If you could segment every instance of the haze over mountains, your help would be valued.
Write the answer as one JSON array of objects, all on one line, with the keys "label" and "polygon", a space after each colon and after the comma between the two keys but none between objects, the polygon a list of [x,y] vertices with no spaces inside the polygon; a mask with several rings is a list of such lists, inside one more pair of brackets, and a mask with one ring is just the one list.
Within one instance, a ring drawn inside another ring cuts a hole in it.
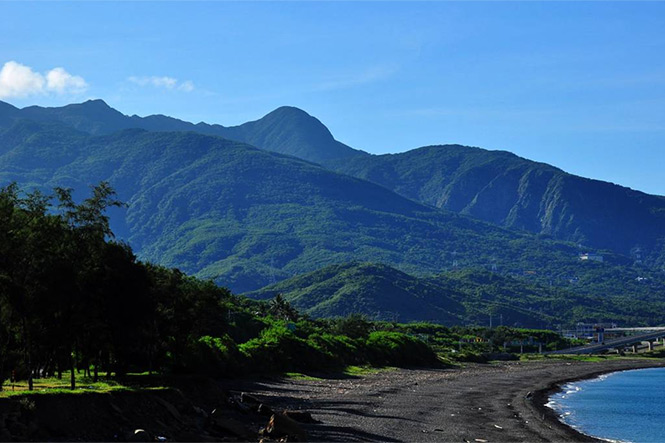
[{"label": "haze over mountains", "polygon": [[[422,148],[395,155],[374,156],[337,142],[324,125],[298,108],[282,107],[256,121],[233,127],[190,123],[164,116],[125,116],[99,100],[57,108],[28,107],[21,110],[0,101],[0,185],[14,181],[28,188],[73,187],[81,196],[89,185],[107,179],[127,204],[126,218],[114,213],[114,230],[131,244],[141,258],[210,278],[239,292],[256,290],[266,285],[330,265],[354,261],[384,263],[417,276],[431,275],[455,268],[482,267],[529,278],[540,284],[568,287],[594,272],[600,280],[583,285],[586,298],[606,284],[613,301],[598,312],[611,312],[626,294],[609,288],[608,281],[633,282],[640,276],[656,286],[626,286],[635,297],[663,296],[657,267],[663,263],[665,199],[603,182],[572,176],[551,166],[522,159],[509,153],[452,145]],[[476,318],[481,308],[445,309],[441,298],[435,305],[442,314],[441,321]],[[578,253],[607,248],[604,264],[579,264]],[[547,313],[525,317],[551,321]],[[569,292],[559,295],[561,301],[574,296]],[[633,268],[636,259],[646,268]]]}]

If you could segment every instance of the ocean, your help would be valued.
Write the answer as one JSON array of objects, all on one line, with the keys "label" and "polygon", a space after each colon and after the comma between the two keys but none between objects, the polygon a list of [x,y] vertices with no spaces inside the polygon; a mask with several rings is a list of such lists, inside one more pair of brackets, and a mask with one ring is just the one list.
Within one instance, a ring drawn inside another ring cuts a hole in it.
[{"label": "ocean", "polygon": [[613,441],[640,443],[655,442],[660,443],[665,442],[665,368],[651,368],[618,372],[607,374],[595,379],[574,382],[564,385],[562,391],[551,396],[548,405],[558,413],[563,422],[588,435]]}]

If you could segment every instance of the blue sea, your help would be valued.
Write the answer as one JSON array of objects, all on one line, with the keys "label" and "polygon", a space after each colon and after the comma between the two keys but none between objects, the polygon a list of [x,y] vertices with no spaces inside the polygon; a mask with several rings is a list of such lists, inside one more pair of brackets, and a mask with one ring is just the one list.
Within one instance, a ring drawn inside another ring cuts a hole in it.
[{"label": "blue sea", "polygon": [[550,397],[548,405],[559,414],[563,422],[588,435],[613,441],[640,443],[653,442],[661,443],[665,441],[665,368],[652,368],[611,373],[595,379],[570,383],[564,386],[562,391]]}]

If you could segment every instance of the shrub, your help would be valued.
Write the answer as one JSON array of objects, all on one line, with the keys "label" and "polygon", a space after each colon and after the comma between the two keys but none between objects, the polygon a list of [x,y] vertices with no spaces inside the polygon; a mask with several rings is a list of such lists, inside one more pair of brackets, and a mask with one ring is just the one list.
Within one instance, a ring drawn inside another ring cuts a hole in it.
[{"label": "shrub", "polygon": [[223,337],[202,336],[192,345],[187,354],[186,367],[192,372],[205,374],[215,376],[222,376],[235,374],[239,368],[239,352],[236,343],[225,333]]},{"label": "shrub", "polygon": [[244,357],[244,366],[248,371],[261,373],[272,372],[298,371],[324,368],[326,361],[326,355],[319,349],[313,347],[305,340],[296,336],[293,332],[288,329],[284,323],[278,322],[261,332],[260,336],[240,345],[239,348]]},{"label": "shrub", "polygon": [[437,361],[436,355],[425,343],[418,339],[402,333],[383,331],[377,331],[371,333],[366,341],[367,353],[371,363],[375,365],[413,366],[433,364]]},{"label": "shrub", "polygon": [[357,364],[362,364],[366,362],[364,356],[364,342],[352,339],[343,335],[337,335],[326,333],[315,333],[308,337],[307,342],[309,345],[325,355],[326,359],[330,362],[329,366],[336,367],[340,367],[344,365]]},{"label": "shrub", "polygon": [[365,315],[359,314],[352,314],[343,318],[339,318],[332,321],[332,328],[335,333],[353,338],[366,338],[369,334],[374,325],[369,321]]}]

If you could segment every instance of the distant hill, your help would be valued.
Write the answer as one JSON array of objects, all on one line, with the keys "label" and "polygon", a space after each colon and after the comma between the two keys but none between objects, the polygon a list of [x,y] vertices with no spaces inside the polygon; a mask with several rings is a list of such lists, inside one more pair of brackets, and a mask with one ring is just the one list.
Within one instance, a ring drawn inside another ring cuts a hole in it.
[{"label": "distant hill", "polygon": [[260,299],[272,298],[278,293],[283,293],[288,301],[301,311],[315,317],[329,317],[344,316],[354,313],[362,313],[377,319],[405,322],[417,320],[428,320],[445,324],[460,324],[464,308],[459,302],[452,299],[438,286],[416,278],[388,266],[368,263],[348,263],[337,265],[332,265],[305,275],[298,276],[255,292],[244,294],[251,298]]},{"label": "distant hill", "polygon": [[92,135],[107,135],[121,130],[135,128],[157,132],[190,131],[240,141],[271,151],[295,156],[318,163],[338,159],[369,155],[361,151],[355,150],[335,140],[327,128],[318,120],[298,108],[285,106],[271,112],[259,120],[232,127],[202,123],[196,124],[161,115],[152,115],[147,117],[127,116],[112,108],[101,100],[90,100],[83,103],[51,108],[32,106],[20,110],[8,104],[0,102],[0,126],[9,127],[15,120],[24,119],[40,122],[58,122]]},{"label": "distant hill", "polygon": [[225,133],[217,134],[227,138],[242,141],[258,147],[272,151],[295,156],[307,160],[319,163],[340,159],[344,159],[369,156],[365,152],[353,149],[335,140],[329,130],[317,119],[296,107],[280,107],[258,120],[233,127],[227,128]]},{"label": "distant hill", "polygon": [[[494,326],[500,325],[544,328],[573,327],[577,322],[600,321],[615,321],[621,324],[646,325],[663,323],[665,302],[661,295],[654,300],[650,285],[632,289],[628,283],[620,285],[632,293],[631,301],[626,301],[625,292],[594,293],[593,286],[571,286],[567,287],[543,285],[537,280],[530,281],[478,268],[452,271],[429,277],[414,277],[389,266],[369,263],[347,263],[328,267],[244,294],[253,299],[268,299],[280,294],[296,308],[314,317],[329,317],[344,316],[350,313],[362,313],[372,319],[403,322],[426,321],[444,324],[467,324],[488,325],[492,316]],[[619,269],[613,269],[611,278],[598,268],[586,274],[603,283],[618,276],[631,281],[635,278]],[[662,279],[656,284],[662,285]]]},{"label": "distant hill", "polygon": [[486,150],[457,145],[444,145],[420,148],[402,153],[363,157],[327,163],[334,170],[380,184],[404,196],[427,204],[476,217],[502,226],[542,234],[596,248],[609,249],[622,254],[631,255],[637,260],[650,257],[652,264],[661,264],[665,234],[665,198],[647,194],[609,183],[575,176],[549,165],[526,160],[508,152]]}]

